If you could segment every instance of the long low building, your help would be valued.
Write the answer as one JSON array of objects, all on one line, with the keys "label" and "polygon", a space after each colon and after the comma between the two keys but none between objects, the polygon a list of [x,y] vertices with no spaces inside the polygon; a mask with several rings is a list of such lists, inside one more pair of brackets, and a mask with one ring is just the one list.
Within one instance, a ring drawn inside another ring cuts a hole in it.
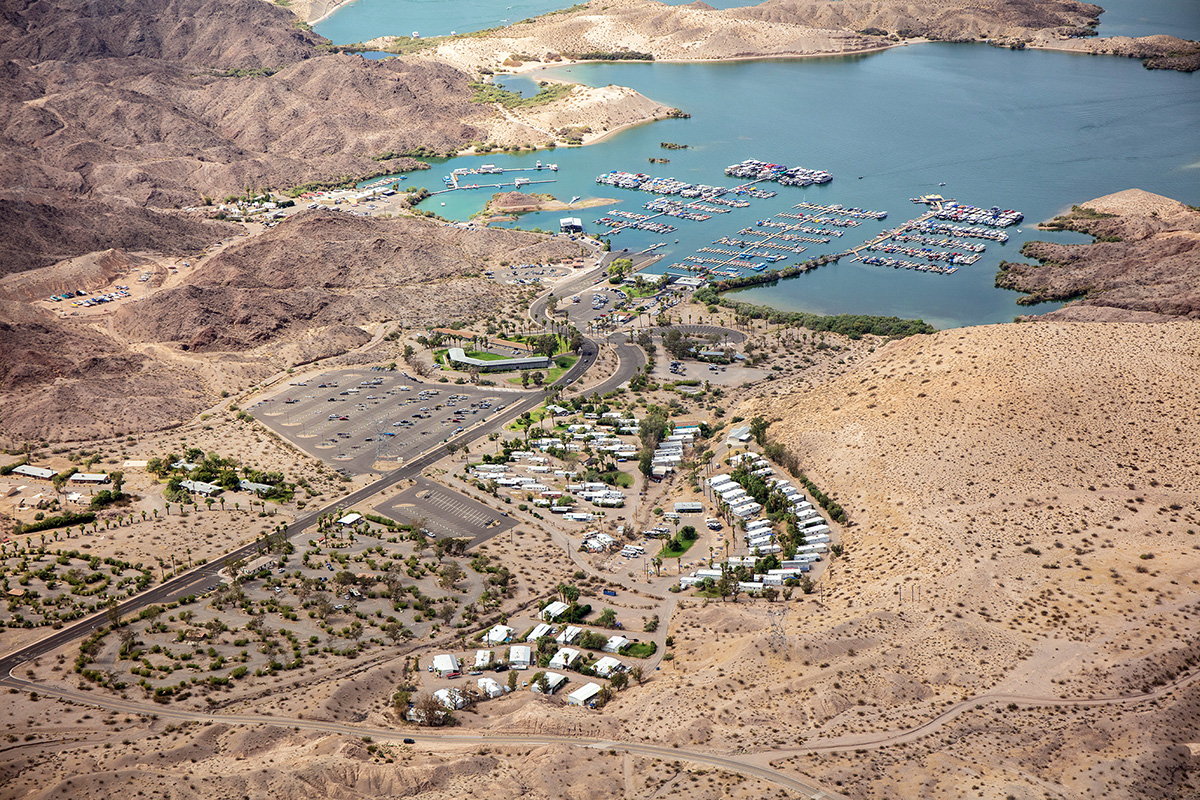
[{"label": "long low building", "polygon": [[490,359],[481,359],[468,356],[463,348],[457,347],[451,347],[448,351],[448,361],[469,368],[473,367],[483,371],[498,371],[530,369],[549,369],[552,364],[551,359],[545,356],[536,356],[516,358]]}]

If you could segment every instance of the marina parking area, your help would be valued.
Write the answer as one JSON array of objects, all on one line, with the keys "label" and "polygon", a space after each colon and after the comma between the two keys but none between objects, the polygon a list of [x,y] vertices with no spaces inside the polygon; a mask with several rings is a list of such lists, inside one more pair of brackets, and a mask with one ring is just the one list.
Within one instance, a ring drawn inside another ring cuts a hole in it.
[{"label": "marina parking area", "polygon": [[404,462],[441,443],[447,438],[501,411],[520,395],[508,389],[423,381],[399,372],[353,369],[328,372],[307,380],[292,382],[247,407],[246,411],[299,448],[344,473],[354,475],[374,471],[376,462]]},{"label": "marina parking area", "polygon": [[418,523],[436,538],[468,538],[472,547],[515,526],[515,521],[506,513],[491,508],[473,499],[424,478],[419,478],[414,485],[375,508],[380,514],[403,523]]}]

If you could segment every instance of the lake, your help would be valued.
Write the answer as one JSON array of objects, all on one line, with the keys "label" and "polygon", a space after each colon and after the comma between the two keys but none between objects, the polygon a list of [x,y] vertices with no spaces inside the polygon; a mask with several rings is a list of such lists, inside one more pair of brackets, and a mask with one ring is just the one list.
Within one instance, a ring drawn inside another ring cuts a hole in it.
[{"label": "lake", "polygon": [[[948,276],[887,269],[844,261],[786,281],[737,293],[737,298],[793,310],[920,317],[940,328],[1005,321],[1030,310],[1015,303],[1018,295],[992,286],[1000,259],[1017,259],[1021,242],[1034,237],[1081,242],[1079,235],[1036,233],[1031,226],[1089,198],[1136,187],[1200,205],[1200,81],[1196,75],[1147,71],[1135,60],[1034,51],[1016,52],[979,45],[925,44],[863,56],[705,64],[631,63],[580,65],[547,69],[544,75],[591,85],[624,84],[693,116],[634,127],[591,146],[525,154],[463,158],[435,164],[430,172],[410,175],[407,183],[439,190],[449,169],[486,163],[505,168],[532,166],[538,160],[557,163],[558,173],[522,173],[536,179],[555,177],[556,183],[528,187],[569,201],[573,196],[613,198],[616,204],[576,212],[589,232],[604,232],[593,223],[611,209],[639,212],[651,195],[595,185],[595,176],[615,169],[732,187],[737,181],[722,174],[725,165],[750,158],[828,170],[836,176],[832,184],[803,188],[775,187],[778,196],[703,222],[669,220],[679,230],[665,235],[627,230],[612,239],[613,247],[637,250],[665,242],[657,271],[719,238],[806,200],[888,211],[887,221],[864,223],[828,245],[811,245],[801,258],[840,251],[921,212],[908,198],[934,191],[973,205],[1020,209],[1027,217],[1006,245],[990,245],[980,261]],[[449,218],[464,219],[479,211],[495,188],[436,195],[421,206]],[[519,227],[557,230],[562,212],[523,215]],[[528,95],[540,73],[511,83]],[[662,141],[688,144],[687,150],[662,150]],[[669,164],[649,164],[651,157],[671,159]]]}]

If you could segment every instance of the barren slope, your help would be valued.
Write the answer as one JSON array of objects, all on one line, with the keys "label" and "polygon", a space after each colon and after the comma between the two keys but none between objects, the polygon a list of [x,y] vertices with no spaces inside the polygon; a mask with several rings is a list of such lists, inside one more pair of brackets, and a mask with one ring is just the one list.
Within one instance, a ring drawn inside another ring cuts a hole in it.
[{"label": "barren slope", "polygon": [[325,53],[320,36],[297,29],[290,11],[264,3],[221,0],[156,0],[138,5],[121,0],[42,0],[11,9],[0,24],[0,233],[19,244],[0,260],[0,275],[115,246],[130,249],[193,248],[197,237],[207,244],[222,236],[218,229],[162,212],[172,207],[199,205],[203,196],[218,198],[252,188],[286,186],[424,166],[396,155],[419,149],[451,153],[484,133],[472,124],[493,112],[470,102],[467,76],[441,63],[369,62],[358,57]]},{"label": "barren slope", "polygon": [[[764,619],[756,612],[700,611],[681,621],[692,624],[675,688],[654,690],[627,709],[632,729],[667,737],[745,743],[739,724],[778,731],[770,740],[854,741],[872,731],[907,727],[930,718],[943,706],[988,691],[1047,698],[1126,694],[1150,689],[1200,660],[1200,599],[1195,576],[1200,528],[1200,423],[1192,411],[1200,400],[1200,337],[1191,321],[1157,325],[1047,323],[956,330],[889,343],[853,371],[821,387],[797,392],[785,387],[738,410],[775,420],[768,434],[798,455],[808,477],[846,507],[855,525],[848,533],[825,608],[806,602],[806,617],[787,621],[791,637],[786,654],[771,654]],[[1129,785],[1154,797],[1179,797],[1181,773],[1160,769],[1181,727],[1148,709],[1114,718],[1106,756],[1133,766],[1120,791],[1095,774],[1066,786],[1064,776],[1081,774],[1095,759],[1095,742],[1056,739],[1053,764],[1034,756],[1054,727],[1051,714],[1028,715],[1024,735],[976,737],[955,750],[980,766],[984,787],[998,791],[1011,780],[1032,790],[1043,779],[1066,797],[1129,796]],[[959,759],[930,757],[909,769],[882,755],[855,760],[867,797],[886,796],[908,778],[952,787]],[[1187,725],[1195,727],[1195,703],[1183,708]],[[743,688],[732,680],[750,671],[756,681]],[[1135,736],[1133,725],[1153,735]]]},{"label": "barren slope", "polygon": [[162,292],[149,299],[122,307],[114,322],[117,331],[137,342],[176,342],[191,350],[239,350],[299,335],[305,330],[330,325],[358,325],[385,320],[401,320],[406,327],[446,323],[492,311],[510,291],[477,276],[486,259],[542,260],[580,253],[578,245],[540,235],[504,230],[477,232],[415,218],[367,219],[322,210],[296,215],[284,225],[221,253],[190,279],[190,285]]},{"label": "barren slope", "polygon": [[916,3],[909,0],[775,0],[751,7],[716,10],[702,3],[671,7],[652,0],[593,0],[580,10],[548,15],[507,27],[487,37],[460,37],[440,43],[436,55],[466,68],[498,67],[512,54],[543,54],[551,51],[568,55],[627,50],[651,54],[657,59],[699,60],[853,52],[888,44],[886,34],[956,41],[972,41],[990,37],[1028,37],[1041,30],[1080,30],[1095,20],[1101,8],[1072,0],[1032,3],[1021,0],[990,0],[967,4],[945,0]]}]

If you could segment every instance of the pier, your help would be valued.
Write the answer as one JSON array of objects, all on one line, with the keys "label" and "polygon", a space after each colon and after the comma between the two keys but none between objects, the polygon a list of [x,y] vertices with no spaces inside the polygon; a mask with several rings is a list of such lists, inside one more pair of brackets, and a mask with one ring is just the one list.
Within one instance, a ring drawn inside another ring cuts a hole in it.
[{"label": "pier", "polygon": [[429,193],[433,195],[465,189],[493,188],[498,189],[510,186],[517,188],[528,185],[543,184],[556,182],[555,178],[536,180],[532,180],[516,176],[511,183],[507,182],[491,183],[487,184],[477,183],[465,184],[461,179],[466,176],[472,175],[499,176],[503,178],[504,174],[516,172],[543,172],[548,171],[556,173],[558,169],[557,164],[549,164],[543,165],[539,161],[536,167],[510,168],[500,168],[489,165],[484,165],[477,169],[460,168],[453,171],[443,178],[447,188]]}]

